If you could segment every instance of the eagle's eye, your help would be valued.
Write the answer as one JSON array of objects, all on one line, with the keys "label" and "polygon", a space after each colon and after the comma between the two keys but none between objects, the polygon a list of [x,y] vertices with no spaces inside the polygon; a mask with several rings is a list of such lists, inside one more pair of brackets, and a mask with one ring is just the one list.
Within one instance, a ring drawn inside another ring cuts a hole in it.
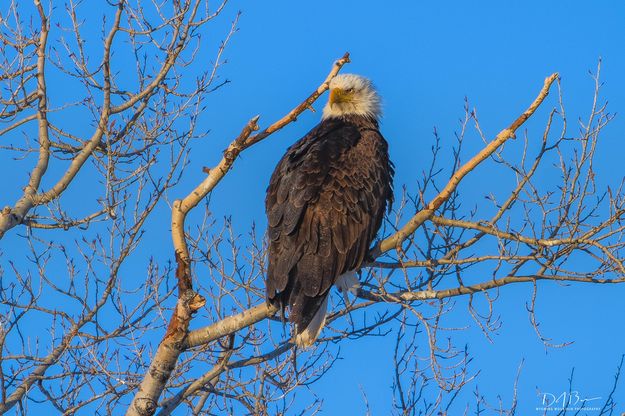
[{"label": "eagle's eye", "polygon": [[346,92],[351,93],[352,93],[354,92],[354,88],[352,86],[350,89],[349,87],[346,91]]}]

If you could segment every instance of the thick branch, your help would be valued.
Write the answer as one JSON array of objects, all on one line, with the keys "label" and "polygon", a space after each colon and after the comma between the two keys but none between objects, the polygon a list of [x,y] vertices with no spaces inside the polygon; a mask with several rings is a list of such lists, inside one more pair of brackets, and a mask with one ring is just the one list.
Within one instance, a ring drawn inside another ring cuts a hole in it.
[{"label": "thick branch", "polygon": [[45,78],[46,48],[49,30],[49,22],[40,1],[36,0],[35,2],[40,18],[40,33],[37,45],[37,61],[36,68],[38,108],[36,113],[36,117],[38,121],[38,133],[39,151],[38,160],[30,175],[29,182],[25,188],[22,196],[17,202],[13,208],[7,206],[0,213],[0,239],[3,237],[5,232],[9,229],[20,223],[28,211],[36,204],[35,197],[43,176],[47,170],[50,154],[49,150],[50,144],[48,133],[47,108],[47,92]]},{"label": "thick branch", "polygon": [[226,317],[220,321],[206,327],[192,331],[187,335],[185,348],[191,348],[208,343],[252,325],[276,313],[277,309],[264,303],[262,303],[238,314]]}]

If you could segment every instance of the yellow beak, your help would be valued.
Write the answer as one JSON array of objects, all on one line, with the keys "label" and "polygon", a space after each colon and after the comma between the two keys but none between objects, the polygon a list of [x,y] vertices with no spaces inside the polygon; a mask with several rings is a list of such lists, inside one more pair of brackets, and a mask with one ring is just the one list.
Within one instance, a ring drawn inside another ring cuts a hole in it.
[{"label": "yellow beak", "polygon": [[345,92],[341,89],[339,88],[335,88],[330,91],[329,102],[331,105],[337,103],[344,101]]}]

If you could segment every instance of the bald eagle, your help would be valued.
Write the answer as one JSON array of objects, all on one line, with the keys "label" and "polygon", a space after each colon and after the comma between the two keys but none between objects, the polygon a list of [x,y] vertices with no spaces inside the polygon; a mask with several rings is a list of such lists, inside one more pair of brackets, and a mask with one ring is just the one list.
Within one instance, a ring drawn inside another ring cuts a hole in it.
[{"label": "bald eagle", "polygon": [[358,282],[353,272],[360,268],[379,229],[386,209],[392,203],[393,195],[392,186],[393,166],[388,157],[388,145],[379,130],[380,99],[369,80],[357,75],[346,74],[337,76],[329,83],[330,95],[320,123],[287,150],[272,174],[266,197],[269,243],[266,288],[267,302],[278,307],[282,314],[288,309],[288,318],[294,327],[295,343],[306,348],[314,343],[324,325],[330,287],[335,284],[344,291]]}]

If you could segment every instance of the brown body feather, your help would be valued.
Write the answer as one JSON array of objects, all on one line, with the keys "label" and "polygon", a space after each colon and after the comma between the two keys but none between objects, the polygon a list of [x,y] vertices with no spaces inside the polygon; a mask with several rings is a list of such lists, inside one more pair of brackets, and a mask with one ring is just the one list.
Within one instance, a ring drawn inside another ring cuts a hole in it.
[{"label": "brown body feather", "polygon": [[269,241],[269,263],[267,275],[267,300],[283,310],[288,309],[289,321],[295,324],[296,334],[300,334],[309,324],[328,295],[331,287],[340,275],[360,267],[381,224],[387,205],[392,202],[392,185],[393,167],[388,157],[387,144],[379,131],[377,122],[368,117],[352,115],[339,118],[330,118],[323,121],[289,149],[278,164],[271,178],[266,199]]}]

